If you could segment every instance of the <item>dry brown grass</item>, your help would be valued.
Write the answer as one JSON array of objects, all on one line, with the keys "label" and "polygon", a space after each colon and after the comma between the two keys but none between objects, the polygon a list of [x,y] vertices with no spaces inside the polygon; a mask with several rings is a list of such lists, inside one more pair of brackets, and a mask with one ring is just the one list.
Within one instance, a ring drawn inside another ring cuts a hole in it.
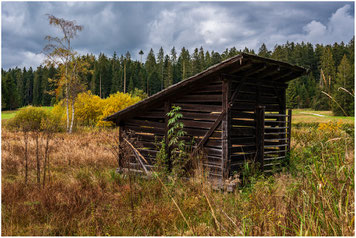
[{"label": "dry brown grass", "polygon": [[[354,141],[343,132],[337,133],[322,134],[316,129],[293,129],[293,153],[291,159],[291,170],[268,177],[252,176],[250,184],[239,188],[233,193],[214,192],[204,179],[198,177],[188,181],[165,182],[170,195],[155,178],[147,180],[139,177],[132,177],[131,187],[128,175],[119,175],[114,172],[117,165],[116,159],[111,152],[107,138],[116,132],[79,132],[71,135],[65,134],[56,134],[51,144],[50,160],[51,180],[43,187],[36,186],[35,144],[32,138],[29,143],[30,163],[29,184],[24,184],[23,147],[23,139],[21,134],[2,130],[2,235],[8,236],[15,235],[128,235],[235,235],[283,236],[288,235],[354,235]],[[188,227],[170,196],[174,198],[192,228]]]}]

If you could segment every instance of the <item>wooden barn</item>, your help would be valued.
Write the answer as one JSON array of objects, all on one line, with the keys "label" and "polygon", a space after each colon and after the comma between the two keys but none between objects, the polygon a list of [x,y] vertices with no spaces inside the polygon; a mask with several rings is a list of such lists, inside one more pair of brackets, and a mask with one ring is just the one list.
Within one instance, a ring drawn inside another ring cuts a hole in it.
[{"label": "wooden barn", "polygon": [[[148,163],[146,167],[151,170],[155,161],[157,150],[157,141],[161,141],[167,134],[168,126],[168,119],[166,114],[170,111],[172,105],[181,106],[182,120],[186,133],[186,140],[195,141],[195,150],[204,151],[204,166],[207,170],[210,178],[222,181],[230,176],[248,161],[252,162],[257,161],[264,171],[268,171],[284,161],[290,148],[291,115],[286,113],[286,94],[287,82],[306,73],[306,69],[283,62],[243,53],[213,66],[198,74],[169,87],[154,95],[106,118],[120,126],[120,132],[130,132],[132,146],[143,156]],[[139,158],[131,158],[132,166],[140,169]]]}]

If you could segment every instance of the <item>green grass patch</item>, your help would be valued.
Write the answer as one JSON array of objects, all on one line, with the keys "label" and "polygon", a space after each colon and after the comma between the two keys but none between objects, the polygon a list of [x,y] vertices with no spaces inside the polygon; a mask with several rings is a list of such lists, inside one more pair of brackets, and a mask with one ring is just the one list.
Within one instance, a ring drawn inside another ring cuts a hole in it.
[{"label": "green grass patch", "polygon": [[293,109],[292,116],[292,122],[293,124],[300,123],[326,123],[332,120],[333,121],[337,121],[341,120],[343,124],[354,124],[354,117],[337,116],[333,116],[332,112],[330,111],[315,111],[311,109]]},{"label": "green grass patch", "polygon": [[[21,109],[20,107],[19,109],[6,111],[2,111],[1,113],[1,117],[2,121],[4,119],[10,119],[14,117],[16,115],[17,111]],[[44,106],[41,108],[47,109],[45,110],[51,111],[53,108],[53,106]]]}]

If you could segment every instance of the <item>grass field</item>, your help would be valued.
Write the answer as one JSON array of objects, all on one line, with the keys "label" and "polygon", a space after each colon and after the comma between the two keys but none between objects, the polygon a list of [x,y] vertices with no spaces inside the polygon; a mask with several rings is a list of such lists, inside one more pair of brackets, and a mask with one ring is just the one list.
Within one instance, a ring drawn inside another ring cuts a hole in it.
[{"label": "grass field", "polygon": [[[9,111],[1,111],[1,119],[10,119],[14,117],[16,113],[19,109],[15,110]],[[45,108],[47,110],[52,110],[53,108],[53,106],[43,106],[43,108]]]},{"label": "grass field", "polygon": [[309,109],[293,109],[292,114],[292,123],[301,123],[299,122],[308,123],[315,123],[313,122],[320,123],[325,123],[329,121],[339,121],[339,120],[343,123],[347,123],[349,124],[354,123],[354,117],[333,116],[331,111],[316,111]]},{"label": "grass field", "polygon": [[[256,173],[247,168],[243,169],[242,173],[247,182],[231,193],[213,191],[200,171],[189,180],[180,180],[164,179],[165,188],[156,178],[147,179],[114,172],[117,166],[116,157],[111,152],[112,138],[117,137],[117,130],[99,131],[78,131],[72,134],[56,133],[50,143],[49,170],[45,185],[39,186],[36,181],[36,142],[34,134],[30,135],[28,144],[29,158],[29,183],[24,183],[24,134],[17,132],[12,132],[2,127],[2,158],[1,162],[2,176],[2,236],[75,236],[149,236],[194,235],[213,236],[354,236],[355,215],[354,180],[354,133],[339,127],[326,127],[322,129],[305,125],[292,128],[292,139],[289,166],[271,176]],[[41,135],[39,142],[39,156],[42,169],[45,141],[45,135]],[[301,112],[314,113],[313,111],[296,110],[294,115],[301,120],[315,117]],[[349,123],[349,118],[340,118],[345,123]],[[325,123],[331,118],[323,117]],[[41,169],[41,182],[43,173]]]}]

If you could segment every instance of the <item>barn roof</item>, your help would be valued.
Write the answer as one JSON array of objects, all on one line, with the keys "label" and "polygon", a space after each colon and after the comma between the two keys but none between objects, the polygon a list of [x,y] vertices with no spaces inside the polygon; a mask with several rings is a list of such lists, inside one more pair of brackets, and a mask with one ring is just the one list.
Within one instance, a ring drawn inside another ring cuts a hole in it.
[{"label": "barn roof", "polygon": [[224,74],[228,76],[247,77],[257,79],[272,80],[284,83],[307,73],[307,69],[279,61],[245,53],[241,53],[222,62],[212,66],[205,70],[187,79],[173,85],[133,105],[115,113],[105,118],[104,121],[121,121],[150,106],[163,101],[167,99],[173,95],[189,88],[193,85],[204,80]]}]

